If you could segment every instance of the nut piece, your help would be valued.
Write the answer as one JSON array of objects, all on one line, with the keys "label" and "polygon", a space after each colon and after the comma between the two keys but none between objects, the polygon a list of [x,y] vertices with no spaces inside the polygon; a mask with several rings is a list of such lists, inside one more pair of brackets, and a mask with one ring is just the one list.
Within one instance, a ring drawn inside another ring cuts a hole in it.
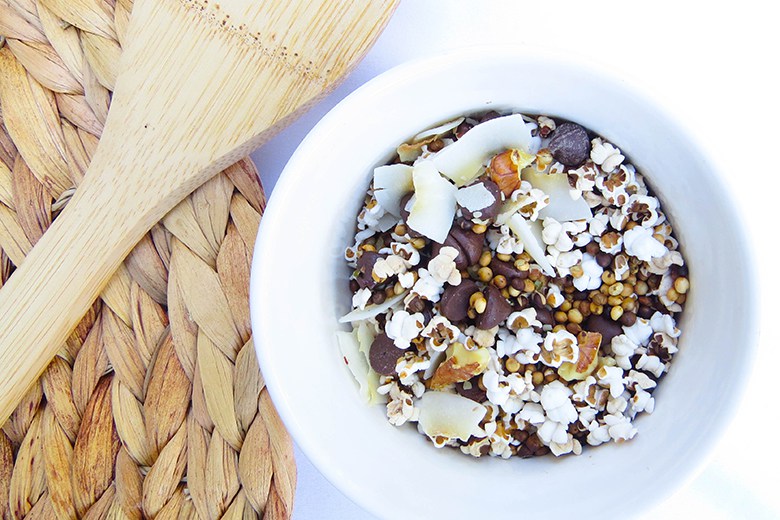
[{"label": "nut piece", "polygon": [[579,352],[577,361],[573,363],[569,362],[565,362],[558,368],[558,374],[568,381],[577,380],[584,380],[595,370],[598,364],[598,352],[602,339],[601,334],[596,332],[581,331],[577,337]]},{"label": "nut piece", "polygon": [[478,348],[474,350],[467,350],[462,343],[457,342],[452,344],[447,351],[448,357],[436,370],[431,381],[431,389],[437,390],[445,387],[451,384],[465,382],[485,371],[490,357],[486,348]]},{"label": "nut piece", "polygon": [[487,169],[491,179],[499,188],[504,195],[508,197],[521,185],[520,170],[532,162],[535,157],[520,150],[516,149],[510,149],[503,152],[493,157]]}]

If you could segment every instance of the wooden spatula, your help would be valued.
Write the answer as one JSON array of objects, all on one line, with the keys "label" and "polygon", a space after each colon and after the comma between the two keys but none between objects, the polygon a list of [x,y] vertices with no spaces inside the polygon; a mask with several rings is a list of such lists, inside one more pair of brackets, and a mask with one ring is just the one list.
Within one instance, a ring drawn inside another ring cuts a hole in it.
[{"label": "wooden spatula", "polygon": [[211,176],[248,153],[292,117],[336,85],[339,79],[355,65],[382,31],[398,0],[135,0],[122,66],[103,135],[87,174],[71,202],[0,291],[0,424],[4,423],[31,383],[37,378],[133,246],[176,203]]}]

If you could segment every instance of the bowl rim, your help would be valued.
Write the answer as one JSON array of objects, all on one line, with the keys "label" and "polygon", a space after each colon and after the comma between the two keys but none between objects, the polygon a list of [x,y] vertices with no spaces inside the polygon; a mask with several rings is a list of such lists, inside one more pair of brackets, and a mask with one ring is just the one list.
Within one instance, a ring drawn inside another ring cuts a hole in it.
[{"label": "bowl rim", "polygon": [[[339,121],[350,106],[372,96],[396,82],[434,67],[450,67],[487,56],[492,60],[503,57],[515,60],[545,60],[557,68],[575,67],[588,70],[602,80],[629,92],[656,112],[687,141],[692,151],[703,163],[703,168],[712,173],[712,182],[717,191],[726,195],[729,191],[722,169],[710,160],[711,155],[694,131],[669,109],[639,81],[623,71],[585,55],[537,45],[481,44],[460,47],[427,55],[398,64],[367,81],[348,94],[324,115],[307,133],[286,164],[270,197],[259,227],[252,263],[250,283],[250,309],[255,348],[260,367],[273,365],[265,346],[269,341],[261,325],[265,311],[259,303],[261,292],[258,288],[261,267],[265,253],[262,246],[269,229],[278,219],[275,215],[283,210],[275,202],[274,193],[287,193],[294,189],[297,180],[293,173],[304,160],[306,150],[331,126]],[[723,197],[724,209],[734,221],[734,228],[742,232],[743,246],[736,249],[745,268],[746,291],[750,321],[741,328],[747,333],[742,352],[743,361],[734,377],[747,382],[755,369],[760,320],[757,312],[760,296],[757,278],[757,261],[751,235],[747,232],[746,219],[737,202],[732,197]],[[285,397],[282,383],[274,371],[266,371],[262,375],[281,418],[296,443],[323,476],[353,502],[377,516],[385,514],[374,503],[363,500],[360,484],[349,479],[325,462],[310,441],[310,433],[300,429]],[[696,461],[689,464],[687,471],[657,493],[653,500],[645,501],[643,509],[634,513],[647,512],[697,477],[714,456],[716,448],[733,421],[733,415],[719,420],[710,431]],[[747,384],[740,384],[723,405],[723,409],[735,409],[745,396]]]}]

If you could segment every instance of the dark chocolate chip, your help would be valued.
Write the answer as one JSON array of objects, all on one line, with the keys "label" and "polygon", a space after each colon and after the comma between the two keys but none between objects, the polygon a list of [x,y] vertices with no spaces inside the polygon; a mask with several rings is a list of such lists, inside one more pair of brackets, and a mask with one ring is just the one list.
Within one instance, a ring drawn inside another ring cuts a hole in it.
[{"label": "dark chocolate chip", "polygon": [[356,279],[360,288],[367,288],[371,289],[376,285],[376,281],[373,279],[372,272],[374,264],[381,257],[378,253],[371,251],[364,251],[357,261],[358,275]]},{"label": "dark chocolate chip", "polygon": [[484,243],[484,236],[462,228],[457,225],[453,225],[443,244],[434,243],[432,250],[432,257],[438,255],[442,247],[448,246],[456,249],[459,253],[455,259],[456,267],[460,270],[466,269],[469,266],[477,263],[482,252],[482,248]]},{"label": "dark chocolate chip", "polygon": [[557,127],[552,138],[549,143],[548,147],[554,158],[558,161],[567,166],[577,166],[585,162],[589,156],[590,152],[590,141],[586,131],[582,126],[572,123],[565,123]]},{"label": "dark chocolate chip", "polygon": [[477,316],[475,324],[479,328],[485,330],[490,329],[502,323],[512,312],[512,306],[503,296],[500,290],[492,285],[486,287],[486,306],[485,311]]},{"label": "dark chocolate chip", "polygon": [[462,321],[466,319],[469,306],[469,300],[472,294],[479,291],[477,284],[473,280],[467,279],[463,279],[459,285],[455,286],[449,285],[445,288],[439,303],[440,313],[453,323]]},{"label": "dark chocolate chip", "polygon": [[467,259],[469,265],[473,265],[477,263],[481,255],[484,242],[484,234],[478,234],[472,231],[465,230],[457,226],[453,226],[450,231],[450,233],[460,245]]},{"label": "dark chocolate chip", "polygon": [[613,260],[612,255],[603,252],[599,252],[596,256],[596,261],[600,267],[607,269],[611,264]]},{"label": "dark chocolate chip", "polygon": [[610,345],[613,338],[623,333],[622,327],[618,323],[603,315],[595,314],[591,314],[582,324],[582,328],[587,331],[600,333],[602,337],[602,345]]},{"label": "dark chocolate chip", "polygon": [[480,376],[476,376],[467,382],[472,386],[468,389],[463,388],[465,383],[461,382],[455,384],[455,389],[458,394],[479,403],[485,402],[487,399],[486,391],[481,388],[478,383]]},{"label": "dark chocolate chip", "polygon": [[438,255],[443,247],[452,247],[456,249],[458,253],[454,260],[457,269],[462,270],[468,268],[468,258],[461,245],[457,241],[452,234],[449,234],[442,245],[434,241],[431,251],[432,258]]},{"label": "dark chocolate chip", "polygon": [[640,305],[637,313],[638,317],[645,319],[650,319],[654,313],[654,309],[652,307],[644,305]]},{"label": "dark chocolate chip", "polygon": [[[528,277],[528,271],[521,271],[515,267],[512,263],[502,261],[495,257],[494,256],[489,265],[494,275],[501,275],[511,281],[516,278],[523,279]],[[516,289],[521,289],[522,287],[518,288]]]},{"label": "dark chocolate chip", "polygon": [[392,341],[386,334],[382,333],[375,338],[369,350],[369,361],[372,369],[382,375],[392,375],[395,371],[396,364],[403,351],[397,348]]},{"label": "dark chocolate chip", "polygon": [[475,217],[474,213],[467,209],[468,208],[461,207],[461,212],[464,218],[468,220],[475,218],[477,218],[482,221],[492,222],[499,215],[502,205],[501,191],[496,183],[490,180],[485,180],[474,184],[482,184],[491,194],[494,198],[494,202],[485,208],[478,210],[479,215]]},{"label": "dark chocolate chip", "polygon": [[543,308],[536,308],[537,318],[543,325],[555,326],[556,323],[552,311],[546,308],[542,307]]}]

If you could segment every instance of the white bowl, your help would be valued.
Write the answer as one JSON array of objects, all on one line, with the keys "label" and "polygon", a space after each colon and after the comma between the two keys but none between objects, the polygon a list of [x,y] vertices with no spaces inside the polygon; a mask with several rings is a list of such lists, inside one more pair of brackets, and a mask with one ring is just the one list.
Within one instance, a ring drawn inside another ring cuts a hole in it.
[{"label": "white bowl", "polygon": [[[502,47],[461,51],[402,65],[370,81],[331,110],[308,135],[290,160],[273,192],[259,231],[250,293],[255,344],[268,388],[290,433],[315,466],[340,490],[371,513],[384,518],[475,518],[495,513],[565,515],[633,516],[677,490],[700,467],[733,413],[753,356],[757,325],[752,261],[737,211],[713,164],[667,113],[623,79],[596,66],[553,53]],[[385,420],[383,406],[368,407],[360,402],[354,381],[342,361],[334,336],[338,318],[349,310],[348,270],[343,261],[344,248],[352,242],[355,218],[374,168],[390,158],[396,146],[422,130],[455,116],[490,109],[506,109],[559,116],[578,122],[616,144],[648,179],[673,222],[690,270],[692,288],[680,328],[684,331],[671,370],[658,387],[654,414],[636,419],[639,434],[627,443],[588,449],[579,457],[520,459],[473,459],[451,449],[437,450],[411,426],[398,429]]]}]

